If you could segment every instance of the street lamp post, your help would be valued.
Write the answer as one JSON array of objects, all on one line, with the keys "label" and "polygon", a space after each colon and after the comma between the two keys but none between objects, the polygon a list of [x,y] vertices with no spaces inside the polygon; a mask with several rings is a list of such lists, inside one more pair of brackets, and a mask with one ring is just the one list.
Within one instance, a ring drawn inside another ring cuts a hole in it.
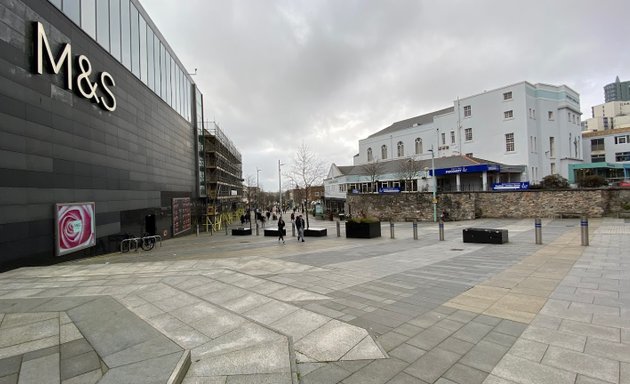
[{"label": "street lamp post", "polygon": [[279,210],[280,210],[279,214],[282,215],[282,195],[281,176],[281,166],[284,165],[280,160],[278,160],[278,164],[279,180]]},{"label": "street lamp post", "polygon": [[259,199],[259,172],[262,170],[258,168],[256,168],[257,173],[257,177],[256,179],[257,183],[256,192],[256,209],[258,209]]},{"label": "street lamp post", "polygon": [[436,195],[437,189],[436,180],[435,169],[434,152],[433,145],[432,148],[428,150],[431,152],[432,175],[432,182],[433,186],[432,190],[433,198],[433,219],[435,223],[437,220],[437,200]]}]

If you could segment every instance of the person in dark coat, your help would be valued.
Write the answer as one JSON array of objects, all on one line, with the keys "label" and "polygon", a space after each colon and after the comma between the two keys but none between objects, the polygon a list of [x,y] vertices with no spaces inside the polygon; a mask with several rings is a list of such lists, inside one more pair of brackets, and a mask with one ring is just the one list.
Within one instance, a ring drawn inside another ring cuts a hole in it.
[{"label": "person in dark coat", "polygon": [[297,230],[298,230],[298,238],[297,236],[298,243],[301,239],[302,242],[306,241],[304,239],[304,231],[305,223],[303,217],[302,219],[302,215],[298,215],[295,221],[295,225]]},{"label": "person in dark coat", "polygon": [[285,244],[284,235],[285,222],[284,221],[282,217],[283,216],[280,216],[277,223],[279,235],[278,242],[282,241],[283,244]]}]

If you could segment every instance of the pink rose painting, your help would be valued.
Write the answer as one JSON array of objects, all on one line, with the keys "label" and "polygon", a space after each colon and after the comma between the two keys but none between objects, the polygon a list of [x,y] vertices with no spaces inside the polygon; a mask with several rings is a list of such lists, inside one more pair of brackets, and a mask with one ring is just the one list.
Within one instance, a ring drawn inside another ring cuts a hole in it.
[{"label": "pink rose painting", "polygon": [[57,256],[68,254],[89,247],[94,246],[96,242],[95,229],[95,203],[71,203],[67,204],[56,204],[56,252]]}]

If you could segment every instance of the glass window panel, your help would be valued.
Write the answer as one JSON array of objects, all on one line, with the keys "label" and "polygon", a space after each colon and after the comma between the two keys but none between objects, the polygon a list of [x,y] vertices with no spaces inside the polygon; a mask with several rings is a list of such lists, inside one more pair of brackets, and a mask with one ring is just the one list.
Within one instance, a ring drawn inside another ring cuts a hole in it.
[{"label": "glass window panel", "polygon": [[154,90],[156,94],[160,95],[161,83],[161,79],[160,75],[161,71],[160,58],[160,42],[157,36],[158,35],[154,35],[154,78],[155,76],[154,83]]},{"label": "glass window panel", "polygon": [[179,85],[180,89],[180,114],[184,115],[185,105],[184,107],[185,91],[185,83],[186,79],[185,74],[184,72],[180,70],[181,76],[181,80]]},{"label": "glass window panel", "polygon": [[110,50],[109,17],[109,2],[105,0],[99,0],[97,3],[97,40],[101,46],[102,46],[108,51]]},{"label": "glass window panel", "polygon": [[169,53],[167,51],[167,59],[166,57],[167,63],[166,62],[167,68],[167,74],[166,72],[167,80],[167,103],[171,106],[173,105],[172,100],[172,59]]},{"label": "glass window panel", "polygon": [[130,47],[131,41],[129,6],[129,0],[121,0],[120,6],[121,16],[121,35],[122,63],[127,69],[131,69],[131,51]]},{"label": "glass window panel", "polygon": [[147,75],[147,41],[146,26],[146,22],[140,14],[139,21],[139,26],[140,42],[139,46],[140,50],[140,63],[141,79],[146,85],[148,76]]},{"label": "glass window panel", "polygon": [[96,39],[96,7],[95,0],[83,0],[81,8],[81,28],[90,36],[94,39]]},{"label": "glass window panel", "polygon": [[174,109],[179,112],[180,105],[179,98],[180,93],[179,86],[180,77],[179,70],[177,66],[174,66],[175,73],[174,84],[173,82],[174,98]]},{"label": "glass window panel", "polygon": [[140,59],[139,55],[140,51],[139,44],[139,30],[138,19],[139,15],[136,7],[132,4],[130,4],[130,10],[131,32],[131,68],[136,77],[140,78]]},{"label": "glass window panel", "polygon": [[170,91],[171,102],[171,106],[175,109],[176,104],[175,97],[176,94],[175,89],[176,88],[175,83],[176,85],[175,76],[175,62],[173,58],[171,56],[171,75],[170,77],[171,81],[170,85],[171,93]]},{"label": "glass window panel", "polygon": [[155,64],[154,57],[154,36],[153,32],[150,27],[147,26],[147,70],[148,68],[147,75],[147,84],[151,90],[155,90],[154,86],[155,84],[155,73],[154,68]]},{"label": "glass window panel", "polygon": [[68,17],[75,23],[80,26],[81,24],[80,0],[64,0],[62,9],[64,14]]},{"label": "glass window panel", "polygon": [[166,55],[165,48],[161,42],[160,43],[160,55],[161,69],[160,73],[161,77],[161,88],[160,95],[163,100],[166,100]]},{"label": "glass window panel", "polygon": [[48,0],[59,9],[61,9],[61,0]]},{"label": "glass window panel", "polygon": [[116,59],[121,60],[120,30],[120,0],[110,0],[110,52]]}]

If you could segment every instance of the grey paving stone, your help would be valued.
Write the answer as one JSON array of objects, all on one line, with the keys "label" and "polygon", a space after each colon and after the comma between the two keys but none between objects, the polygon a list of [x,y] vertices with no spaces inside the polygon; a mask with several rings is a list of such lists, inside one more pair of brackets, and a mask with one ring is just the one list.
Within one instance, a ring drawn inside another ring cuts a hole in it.
[{"label": "grey paving stone", "polygon": [[293,384],[292,378],[290,373],[273,373],[271,374],[264,374],[242,375],[235,375],[227,376],[225,384]]},{"label": "grey paving stone", "polygon": [[426,350],[430,350],[439,344],[444,340],[449,337],[452,333],[451,331],[435,326],[434,326],[427,329],[416,336],[408,340],[407,343],[408,343],[422,349]]},{"label": "grey paving stone", "polygon": [[165,337],[157,337],[131,347],[106,356],[102,356],[103,361],[107,364],[108,367],[113,368],[124,365],[171,354],[183,351],[181,347]]},{"label": "grey paving stone", "polygon": [[392,358],[375,360],[360,370],[356,372],[349,377],[343,380],[343,384],[365,384],[370,383],[379,384],[388,382],[392,378],[404,369],[408,364],[405,362]]},{"label": "grey paving stone", "polygon": [[408,344],[404,343],[405,344],[400,345],[388,353],[390,356],[395,357],[401,360],[406,362],[411,363],[415,361],[420,357],[426,353],[426,351]]},{"label": "grey paving stone", "polygon": [[616,361],[591,355],[568,350],[552,346],[550,346],[541,363],[572,372],[576,372],[590,377],[612,382],[616,382],[619,377],[619,363]]},{"label": "grey paving stone", "polygon": [[20,379],[19,383],[30,384],[48,384],[59,383],[60,372],[59,371],[59,354],[55,353],[24,362],[21,367],[19,375]]},{"label": "grey paving stone", "polygon": [[535,362],[539,362],[541,361],[549,346],[548,344],[541,343],[521,338],[516,341],[509,351],[509,353],[518,357],[527,359]]},{"label": "grey paving stone", "polygon": [[318,384],[339,383],[345,378],[351,375],[351,373],[344,369],[332,363],[328,363],[323,367],[312,372],[304,376],[301,380],[303,384]]},{"label": "grey paving stone", "polygon": [[101,366],[101,362],[97,354],[93,351],[61,360],[60,365],[60,376],[62,381],[68,379],[99,369]]},{"label": "grey paving stone", "polygon": [[248,322],[230,332],[223,335],[200,346],[193,349],[192,353],[195,358],[217,355],[228,353],[242,349],[246,349],[252,346],[265,343],[272,343],[285,341],[287,337],[255,323]]},{"label": "grey paving stone", "polygon": [[413,337],[425,329],[413,325],[408,323],[405,323],[394,329],[394,332],[410,337]]},{"label": "grey paving stone", "polygon": [[99,382],[99,384],[116,384],[123,383],[146,384],[160,382],[164,382],[171,374],[183,353],[179,352],[174,354],[138,362],[108,370]]},{"label": "grey paving stone", "polygon": [[593,337],[615,342],[621,342],[621,330],[620,328],[597,325],[586,323],[578,322],[566,319],[562,321],[559,330],[562,331],[582,335],[589,337]]},{"label": "grey paving stone", "polygon": [[295,342],[331,320],[329,317],[317,314],[303,309],[300,309],[287,315],[271,324],[272,328],[277,329],[285,334],[293,336]]},{"label": "grey paving stone", "polygon": [[392,331],[377,337],[377,341],[387,352],[395,348],[410,339],[408,336],[397,333],[397,332]]},{"label": "grey paving stone", "polygon": [[67,359],[93,351],[92,347],[84,338],[76,340],[66,343],[60,345],[60,352],[62,360]]},{"label": "grey paving stone", "polygon": [[586,341],[586,337],[580,335],[547,329],[530,326],[521,335],[522,338],[546,344],[554,345],[560,347],[570,349],[577,351],[583,351]]},{"label": "grey paving stone", "polygon": [[475,344],[465,341],[459,339],[453,336],[451,336],[438,345],[441,348],[461,355],[465,355]]},{"label": "grey paving stone", "polygon": [[12,374],[5,376],[0,377],[0,384],[18,384],[18,374],[16,373],[17,374]]},{"label": "grey paving stone", "polygon": [[461,384],[481,384],[485,379],[488,375],[488,373],[462,364],[454,364],[443,376],[443,377],[453,381],[453,382]]},{"label": "grey paving stone", "polygon": [[474,319],[478,316],[478,314],[473,312],[462,310],[457,310],[457,311],[448,316],[448,319],[455,321],[461,322],[462,323],[466,323],[473,320]]},{"label": "grey paving stone", "polygon": [[503,319],[492,316],[481,314],[474,318],[473,321],[482,323],[488,325],[494,326],[498,324],[502,321],[502,320]]},{"label": "grey paving stone", "polygon": [[2,348],[22,344],[36,340],[59,335],[59,323],[58,319],[50,319],[41,322],[28,324],[21,326],[16,326],[8,328],[2,328],[2,332],[0,332],[0,348]]},{"label": "grey paving stone", "polygon": [[18,374],[22,360],[22,355],[17,355],[19,356],[14,356],[2,359],[0,359],[0,377],[14,374]]},{"label": "grey paving stone", "polygon": [[586,344],[586,347],[584,351],[587,354],[628,363],[630,363],[630,344],[617,343],[595,338],[589,338]]},{"label": "grey paving stone", "polygon": [[395,376],[389,381],[388,380],[387,384],[429,384],[404,372],[401,372]]},{"label": "grey paving stone", "polygon": [[468,353],[461,358],[461,363],[488,373],[490,373],[492,370],[510,348],[508,347],[484,341],[481,341],[474,346]]},{"label": "grey paving stone", "polygon": [[576,379],[576,374],[559,369],[520,358],[507,354],[499,363],[492,372],[493,375],[515,382],[523,384],[538,384],[543,383],[566,384],[574,384]]},{"label": "grey paving stone", "polygon": [[[58,345],[26,353],[22,356],[22,360],[23,362],[42,357],[52,354],[56,354],[60,353],[60,350]],[[1,370],[0,370],[1,373],[3,371]]]},{"label": "grey paving stone", "polygon": [[475,323],[471,322],[466,324],[452,335],[459,339],[473,343],[476,343],[483,339],[494,327],[484,324],[480,323]]},{"label": "grey paving stone", "polygon": [[449,351],[443,350],[439,348],[435,348],[422,356],[415,362],[405,369],[404,372],[427,382],[432,383],[440,377],[453,365],[460,359],[461,355]]},{"label": "grey paving stone", "polygon": [[334,361],[339,359],[368,335],[364,329],[343,323],[336,320],[332,320],[294,343],[295,350],[319,361]]},{"label": "grey paving stone", "polygon": [[511,347],[517,339],[517,337],[498,332],[492,331],[486,335],[483,340],[491,342],[502,345],[507,347]]}]

